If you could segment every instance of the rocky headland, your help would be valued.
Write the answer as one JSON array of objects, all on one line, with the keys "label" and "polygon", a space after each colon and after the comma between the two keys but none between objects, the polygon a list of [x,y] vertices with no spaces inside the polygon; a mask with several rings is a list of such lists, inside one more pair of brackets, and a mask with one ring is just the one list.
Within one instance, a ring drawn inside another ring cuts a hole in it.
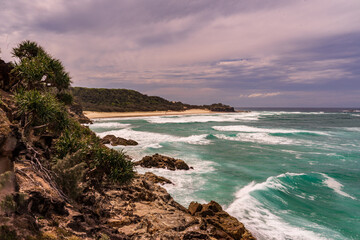
[{"label": "rocky headland", "polygon": [[193,109],[207,109],[216,112],[235,112],[233,107],[220,103],[216,103],[209,105],[192,105],[180,102],[170,101],[157,96],[149,96],[133,90],[125,89],[116,89],[94,88],[72,87],[70,90],[76,101],[80,103],[85,111],[106,112],[137,112],[160,111],[183,111]]},{"label": "rocky headland", "polygon": [[122,138],[121,137],[117,137],[113,135],[106,135],[106,136],[102,138],[102,143],[105,144],[111,144],[113,146],[123,145],[126,146],[130,145],[135,146],[133,145],[138,145],[138,144],[135,140]]},{"label": "rocky headland", "polygon": [[[177,203],[161,185],[172,184],[169,180],[151,173],[139,174],[134,171],[133,164],[123,153],[107,148],[104,143],[116,144],[123,140],[109,136],[109,142],[100,139],[86,127],[79,124],[91,122],[82,113],[81,108],[74,103],[66,91],[70,84],[70,80],[59,61],[54,59],[35,43],[25,40],[13,51],[20,60],[16,65],[0,62],[0,240],[46,240],[63,239],[67,240],[88,239],[106,240],[115,239],[255,239],[238,220],[225,212],[220,205],[213,201],[207,204],[191,203],[189,209]],[[171,170],[190,169],[188,165],[181,160],[156,154],[144,158],[136,164],[141,166],[167,168]],[[35,64],[27,76],[22,75],[26,69],[21,71],[22,67],[28,67],[28,61]],[[41,64],[49,64],[45,68],[37,69],[37,61]],[[24,90],[18,91],[20,85]],[[37,71],[37,75],[30,74]]]}]

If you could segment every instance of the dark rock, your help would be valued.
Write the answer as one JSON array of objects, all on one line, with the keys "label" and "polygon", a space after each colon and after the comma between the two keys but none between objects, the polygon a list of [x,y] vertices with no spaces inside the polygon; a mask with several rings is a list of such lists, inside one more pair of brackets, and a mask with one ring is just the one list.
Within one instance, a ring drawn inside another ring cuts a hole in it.
[{"label": "dark rock", "polygon": [[146,168],[150,168],[154,167],[159,168],[165,168],[173,171],[176,170],[188,170],[191,168],[182,160],[173,158],[165,156],[159,154],[155,154],[152,156],[146,156],[142,158],[143,159],[134,163],[135,165],[139,165]]},{"label": "dark rock", "polygon": [[11,71],[13,67],[12,67],[11,63],[7,63],[0,59],[0,89],[2,89],[6,91],[9,91],[11,87],[10,78],[10,71]]},{"label": "dark rock", "polygon": [[193,232],[188,232],[183,236],[183,240],[192,240],[196,239],[194,240],[201,239],[210,239],[208,235],[202,233],[196,232],[191,231]]},{"label": "dark rock", "polygon": [[218,239],[228,239],[224,233],[224,232],[232,238],[235,239],[246,239],[251,240],[255,239],[245,228],[243,224],[241,223],[235,218],[226,213],[218,203],[214,201],[209,202],[211,203],[205,204],[200,204],[196,202],[191,202],[189,206],[189,211],[192,215],[201,217],[209,224],[210,224],[216,228],[211,230],[212,236]]},{"label": "dark rock", "polygon": [[67,210],[65,208],[65,202],[60,200],[47,198],[48,197],[44,196],[41,192],[37,192],[33,191],[35,192],[31,192],[28,200],[28,204],[27,204],[29,212],[36,213],[40,214],[47,217],[52,216],[50,215],[54,213],[60,215],[67,215],[69,214]]},{"label": "dark rock", "polygon": [[117,137],[113,135],[106,135],[106,136],[102,138],[102,143],[105,144],[111,144],[112,146],[125,145],[123,146],[133,145],[137,145],[139,144],[135,141],[130,139],[128,140],[123,138]]}]

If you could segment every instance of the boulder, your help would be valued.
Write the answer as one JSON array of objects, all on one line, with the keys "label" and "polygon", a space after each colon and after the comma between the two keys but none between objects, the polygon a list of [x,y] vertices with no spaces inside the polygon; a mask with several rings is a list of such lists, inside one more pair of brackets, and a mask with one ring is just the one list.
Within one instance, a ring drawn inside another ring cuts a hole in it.
[{"label": "boulder", "polygon": [[193,215],[196,213],[201,211],[202,209],[202,204],[195,202],[191,202],[188,209],[189,209],[190,214]]},{"label": "boulder", "polygon": [[156,153],[152,156],[146,156],[142,158],[143,159],[134,163],[136,166],[139,165],[146,168],[153,168],[151,167],[159,168],[163,168],[174,171],[175,170],[188,170],[191,168],[182,160],[173,158],[161,155]]},{"label": "boulder", "polygon": [[213,233],[214,236],[217,236],[217,238],[224,238],[222,231],[231,236],[234,239],[244,239],[253,240],[255,239],[245,228],[243,224],[239,222],[236,218],[231,216],[226,212],[222,208],[217,202],[213,201],[207,204],[200,204],[196,202],[191,202],[188,209],[191,215],[200,217],[204,219],[206,223],[214,226]]},{"label": "boulder", "polygon": [[139,144],[134,140],[121,138],[122,137],[117,137],[113,135],[106,135],[106,136],[102,138],[102,143],[105,144],[111,144],[113,146],[123,145],[125,146],[132,145],[130,146],[137,145]]}]

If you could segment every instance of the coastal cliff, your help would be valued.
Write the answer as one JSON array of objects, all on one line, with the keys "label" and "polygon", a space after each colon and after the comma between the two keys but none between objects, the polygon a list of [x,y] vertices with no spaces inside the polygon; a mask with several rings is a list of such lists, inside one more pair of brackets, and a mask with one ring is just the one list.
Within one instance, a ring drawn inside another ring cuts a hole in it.
[{"label": "coastal cliff", "polygon": [[[172,182],[150,173],[139,174],[134,171],[133,164],[123,153],[107,148],[98,137],[79,122],[89,122],[79,106],[75,106],[66,92],[70,82],[61,65],[35,43],[24,41],[14,52],[20,57],[20,63],[14,66],[7,64],[0,64],[0,209],[0,240],[28,239],[39,240],[66,239],[70,240],[85,239],[255,239],[238,220],[228,214],[215,201],[203,205],[193,202],[188,209],[176,202],[160,184]],[[28,62],[37,63],[45,58],[48,65],[33,78],[24,80],[23,72],[18,72],[19,68],[29,66]],[[43,79],[48,82],[43,84]]]}]

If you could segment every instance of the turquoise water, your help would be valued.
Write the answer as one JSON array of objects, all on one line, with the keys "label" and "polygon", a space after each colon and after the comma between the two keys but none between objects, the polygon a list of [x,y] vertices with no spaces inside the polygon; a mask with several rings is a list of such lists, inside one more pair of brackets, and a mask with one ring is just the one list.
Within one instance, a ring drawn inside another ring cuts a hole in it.
[{"label": "turquoise water", "polygon": [[101,137],[110,134],[139,141],[139,145],[132,147],[116,147],[116,149],[123,149],[136,160],[146,155],[158,153],[183,159],[195,169],[188,171],[172,171],[160,169],[150,169],[136,168],[140,172],[151,171],[172,180],[175,184],[164,186],[176,200],[186,206],[192,201],[205,202],[212,200],[219,202],[227,212],[238,218],[259,239],[360,239],[360,113],[320,112],[252,111],[254,112],[243,113],[150,117],[96,120],[90,127]]}]

